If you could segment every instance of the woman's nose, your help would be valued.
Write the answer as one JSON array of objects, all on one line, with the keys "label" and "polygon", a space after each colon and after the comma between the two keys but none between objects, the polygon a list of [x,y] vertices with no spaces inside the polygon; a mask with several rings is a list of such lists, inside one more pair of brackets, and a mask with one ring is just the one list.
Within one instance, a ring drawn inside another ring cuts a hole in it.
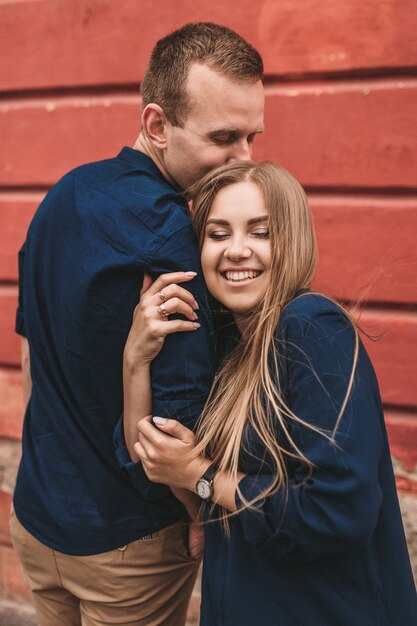
[{"label": "woman's nose", "polygon": [[230,242],[224,253],[227,258],[231,259],[235,259],[248,258],[251,256],[252,252],[250,248],[244,240],[240,239],[237,239]]}]

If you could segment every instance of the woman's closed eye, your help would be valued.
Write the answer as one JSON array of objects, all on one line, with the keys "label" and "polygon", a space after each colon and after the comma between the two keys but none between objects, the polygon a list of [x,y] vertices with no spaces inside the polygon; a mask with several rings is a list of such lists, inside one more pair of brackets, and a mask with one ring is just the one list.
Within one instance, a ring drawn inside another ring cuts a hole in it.
[{"label": "woman's closed eye", "polygon": [[230,234],[226,231],[222,230],[218,230],[214,231],[205,233],[207,237],[214,240],[222,240],[226,238]]},{"label": "woman's closed eye", "polygon": [[257,238],[264,239],[268,239],[270,235],[270,233],[268,229],[262,229],[252,232],[251,234]]}]

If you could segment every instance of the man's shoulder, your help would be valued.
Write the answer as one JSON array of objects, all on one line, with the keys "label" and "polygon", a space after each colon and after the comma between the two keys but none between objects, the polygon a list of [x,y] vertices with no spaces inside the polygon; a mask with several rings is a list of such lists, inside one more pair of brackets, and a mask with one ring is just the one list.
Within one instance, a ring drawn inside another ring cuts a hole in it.
[{"label": "man's shoulder", "polygon": [[81,188],[92,189],[100,185],[100,183],[117,176],[120,171],[120,161],[118,157],[115,157],[79,165],[72,169],[64,175],[54,184],[49,193],[48,196],[64,193],[77,186]]},{"label": "man's shoulder", "polygon": [[87,188],[112,195],[118,196],[119,200],[124,193],[129,198],[128,190],[131,185],[127,183],[131,180],[133,186],[139,186],[141,182],[147,178],[152,179],[155,175],[155,169],[149,159],[140,153],[124,147],[119,154],[114,157],[101,160],[80,165],[69,171],[67,175],[63,177],[62,181],[68,179],[79,183]]},{"label": "man's shoulder", "polygon": [[185,197],[168,183],[150,158],[136,150],[129,148],[124,148],[117,157],[84,165],[72,170],[68,176],[86,189],[88,193],[96,195],[108,204],[116,203],[128,211],[132,217],[145,225],[147,229],[155,233],[163,231],[167,235],[190,225],[188,206]]},{"label": "man's shoulder", "polygon": [[[81,165],[68,172],[48,193],[46,204],[63,204],[82,206],[84,215],[88,206],[88,214],[99,212],[100,218],[109,213],[113,215],[114,211],[122,209],[127,219],[145,227],[148,232],[167,238],[184,228],[191,228],[188,206],[185,197],[168,183],[150,158],[136,150],[125,147],[116,157]],[[118,220],[122,219],[120,212]]]}]

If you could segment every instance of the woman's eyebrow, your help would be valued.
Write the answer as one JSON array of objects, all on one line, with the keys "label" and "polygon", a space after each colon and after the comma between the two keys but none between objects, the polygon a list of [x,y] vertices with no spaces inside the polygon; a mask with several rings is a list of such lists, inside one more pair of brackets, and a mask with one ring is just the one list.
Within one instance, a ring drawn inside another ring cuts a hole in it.
[{"label": "woman's eyebrow", "polygon": [[[258,223],[268,221],[270,216],[266,215],[265,216],[261,216],[248,220],[247,224],[250,225]],[[225,225],[229,225],[229,223],[227,220],[214,218],[211,218],[207,220],[206,225],[211,224]]]},{"label": "woman's eyebrow", "polygon": [[229,225],[229,223],[227,220],[211,218],[212,219],[208,219],[206,223],[207,225],[211,223],[223,225]]},{"label": "woman's eyebrow", "polygon": [[269,216],[267,215],[263,216],[262,216],[250,219],[247,223],[250,224],[255,224],[261,222],[267,221],[269,220]]}]

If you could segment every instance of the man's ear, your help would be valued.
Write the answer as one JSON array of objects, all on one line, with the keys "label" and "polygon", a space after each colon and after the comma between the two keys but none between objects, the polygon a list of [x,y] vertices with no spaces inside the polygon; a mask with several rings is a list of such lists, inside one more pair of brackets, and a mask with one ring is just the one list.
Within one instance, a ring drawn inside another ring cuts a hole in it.
[{"label": "man's ear", "polygon": [[163,108],[154,103],[150,103],[144,108],[142,115],[142,130],[155,147],[161,150],[166,148],[167,139],[166,135],[167,127],[167,121]]}]

